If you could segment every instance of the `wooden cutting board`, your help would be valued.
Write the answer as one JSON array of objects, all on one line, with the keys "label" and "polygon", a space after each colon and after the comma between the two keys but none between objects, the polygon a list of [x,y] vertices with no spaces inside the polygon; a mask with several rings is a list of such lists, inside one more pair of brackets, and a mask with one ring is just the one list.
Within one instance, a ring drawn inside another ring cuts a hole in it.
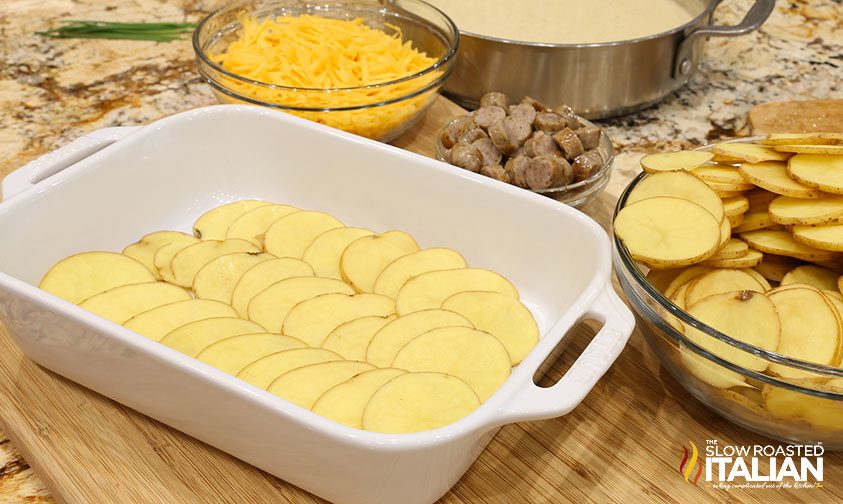
[{"label": "wooden cutting board", "polygon": [[809,101],[794,101],[774,102],[762,104],[753,108],[749,115],[749,121],[753,134],[760,135],[771,133],[798,132],[843,132],[843,100],[811,100]]},{"label": "wooden cutting board", "polygon": [[[825,457],[825,488],[808,490],[723,490],[688,484],[677,473],[684,447],[691,441],[702,447],[711,438],[723,444],[768,444],[769,440],[733,425],[707,410],[668,375],[636,330],[626,351],[581,405],[564,418],[505,426],[462,480],[441,501],[447,504],[597,502],[721,502],[769,504],[774,501],[830,503],[843,502],[843,456],[835,454]],[[234,504],[291,503],[316,503],[319,499],[166,426],[43,369],[24,357],[0,328],[0,418],[7,433],[59,501],[72,504],[113,503],[230,503]],[[434,136],[443,121],[461,112],[460,107],[440,98],[420,126],[397,141],[396,145],[431,156]],[[584,324],[569,335],[569,348],[548,376],[558,378],[594,334],[594,324]],[[613,199],[605,193],[587,212],[606,227]]]}]

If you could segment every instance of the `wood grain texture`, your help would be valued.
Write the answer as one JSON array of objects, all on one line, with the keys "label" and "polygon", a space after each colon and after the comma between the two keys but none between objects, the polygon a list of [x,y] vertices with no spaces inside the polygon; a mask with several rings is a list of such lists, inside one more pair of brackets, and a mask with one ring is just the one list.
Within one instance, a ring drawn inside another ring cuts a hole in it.
[{"label": "wood grain texture", "polygon": [[760,135],[771,133],[824,132],[843,132],[843,100],[811,100],[809,101],[794,101],[774,102],[762,104],[755,107],[749,112],[749,122],[753,134]]},{"label": "wood grain texture", "polygon": [[[677,472],[684,445],[715,439],[724,444],[768,444],[768,439],[733,425],[707,410],[666,373],[637,330],[618,361],[579,407],[564,418],[505,426],[460,482],[440,501],[447,504],[658,502],[668,503],[719,502],[758,504],[776,502],[835,503],[843,501],[843,455],[828,453],[825,459],[825,488],[806,490],[722,490],[686,484]],[[59,501],[71,504],[108,503],[314,503],[322,501],[221,452],[37,366],[23,356],[4,331],[0,329],[0,417],[8,435]],[[443,122],[462,110],[441,98],[413,133],[398,140],[396,145],[431,156],[434,136]],[[584,323],[568,336],[572,343],[548,374],[559,377],[594,334],[595,326]],[[606,192],[586,211],[606,228],[615,198]]]}]

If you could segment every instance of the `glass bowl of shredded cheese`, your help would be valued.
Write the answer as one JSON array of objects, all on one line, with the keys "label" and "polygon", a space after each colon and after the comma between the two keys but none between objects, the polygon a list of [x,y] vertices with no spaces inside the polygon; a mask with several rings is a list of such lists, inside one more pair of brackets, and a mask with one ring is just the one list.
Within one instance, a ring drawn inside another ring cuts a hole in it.
[{"label": "glass bowl of shredded cheese", "polygon": [[391,141],[416,123],[432,103],[452,68],[459,43],[459,32],[451,20],[439,10],[419,0],[371,0],[319,3],[297,1],[240,0],[217,10],[201,22],[194,34],[193,43],[197,56],[199,72],[212,88],[220,101],[226,103],[245,103],[266,106],[376,140]]}]

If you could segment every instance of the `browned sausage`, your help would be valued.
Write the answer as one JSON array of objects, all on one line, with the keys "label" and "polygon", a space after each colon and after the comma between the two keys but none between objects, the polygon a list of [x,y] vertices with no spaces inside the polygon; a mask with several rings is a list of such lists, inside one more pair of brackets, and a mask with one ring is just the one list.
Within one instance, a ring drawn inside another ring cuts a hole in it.
[{"label": "browned sausage", "polygon": [[544,104],[533,98],[529,96],[525,96],[522,100],[521,103],[530,105],[535,110],[538,112],[544,111],[548,109]]},{"label": "browned sausage", "polygon": [[568,126],[566,118],[553,112],[543,111],[537,114],[535,122],[535,128],[551,133],[554,133]]},{"label": "browned sausage", "polygon": [[496,163],[484,166],[480,170],[481,174],[494,179],[507,183],[511,183],[511,177],[509,173],[501,165]]},{"label": "browned sausage", "polygon": [[492,141],[497,149],[504,154],[510,154],[519,148],[529,136],[531,132],[531,126],[525,121],[513,116],[509,116],[494,123],[489,127],[488,132]]},{"label": "browned sausage", "polygon": [[452,148],[466,132],[477,127],[473,120],[470,116],[464,116],[456,119],[446,126],[440,134],[440,139],[443,146],[447,149]]},{"label": "browned sausage", "polygon": [[601,130],[596,127],[584,126],[574,131],[579,138],[583,146],[586,151],[596,149],[599,145]]},{"label": "browned sausage", "polygon": [[493,106],[497,106],[502,108],[507,112],[509,108],[509,99],[505,94],[498,92],[489,92],[483,95],[480,100],[480,107]]},{"label": "browned sausage", "polygon": [[503,155],[498,150],[493,143],[490,138],[485,137],[476,140],[471,144],[481,153],[483,165],[492,165],[500,163]]},{"label": "browned sausage", "polygon": [[566,128],[553,135],[553,138],[562,150],[566,159],[572,160],[584,152],[583,146],[578,136],[569,128]]},{"label": "browned sausage", "polygon": [[546,156],[562,156],[562,153],[554,139],[550,134],[542,130],[539,130],[534,132],[530,139],[525,142],[525,152],[529,157]]},{"label": "browned sausage", "polygon": [[598,171],[602,167],[603,163],[602,157],[597,150],[589,150],[576,158],[572,166],[575,182],[579,182],[585,180]]},{"label": "browned sausage", "polygon": [[533,107],[528,104],[521,103],[510,108],[510,116],[515,117],[526,121],[531,127],[534,123],[536,118],[537,112]]},{"label": "browned sausage", "polygon": [[504,167],[510,177],[511,183],[517,186],[527,188],[525,177],[527,168],[530,163],[530,159],[522,154],[511,158],[507,161]]},{"label": "browned sausage", "polygon": [[481,152],[476,147],[470,144],[458,143],[450,151],[449,156],[449,160],[451,164],[465,169],[472,172],[478,172],[483,165]]},{"label": "browned sausage", "polygon": [[559,157],[551,156],[539,156],[530,161],[525,174],[525,178],[527,185],[530,189],[537,190],[568,185],[574,176],[570,165],[567,161]]},{"label": "browned sausage", "polygon": [[488,135],[484,129],[477,127],[468,130],[459,138],[459,142],[466,143],[472,143],[476,140],[483,138],[488,138]]},{"label": "browned sausage", "polygon": [[473,118],[476,124],[485,130],[493,123],[506,117],[507,115],[506,110],[497,106],[487,106],[477,109],[473,114]]},{"label": "browned sausage", "polygon": [[569,106],[565,105],[562,105],[553,110],[554,112],[562,116],[566,119],[568,128],[575,130],[582,126],[573,109]]}]

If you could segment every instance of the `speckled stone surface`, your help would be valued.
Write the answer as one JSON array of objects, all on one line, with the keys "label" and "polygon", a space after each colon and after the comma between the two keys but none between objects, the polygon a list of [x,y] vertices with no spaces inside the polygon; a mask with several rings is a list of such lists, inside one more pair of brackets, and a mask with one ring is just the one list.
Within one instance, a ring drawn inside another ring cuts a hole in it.
[{"label": "speckled stone surface", "polygon": [[[51,40],[33,34],[38,30],[51,27],[60,19],[195,21],[222,2],[211,0],[0,0],[0,177],[15,168],[90,131],[107,126],[142,124],[176,112],[216,102],[213,95],[195,72],[192,47],[188,41],[162,44],[129,41]],[[603,122],[617,147],[616,174],[602,199],[616,196],[638,169],[638,160],[643,153],[694,146],[725,137],[747,134],[746,114],[757,103],[782,100],[843,98],[843,4],[838,0],[781,0],[763,30],[740,38],[708,40],[703,65],[690,84],[656,106],[633,115]],[[0,432],[0,504],[53,502],[47,491],[6,437]],[[716,12],[717,23],[736,24],[753,2],[748,0],[725,0]]]}]

